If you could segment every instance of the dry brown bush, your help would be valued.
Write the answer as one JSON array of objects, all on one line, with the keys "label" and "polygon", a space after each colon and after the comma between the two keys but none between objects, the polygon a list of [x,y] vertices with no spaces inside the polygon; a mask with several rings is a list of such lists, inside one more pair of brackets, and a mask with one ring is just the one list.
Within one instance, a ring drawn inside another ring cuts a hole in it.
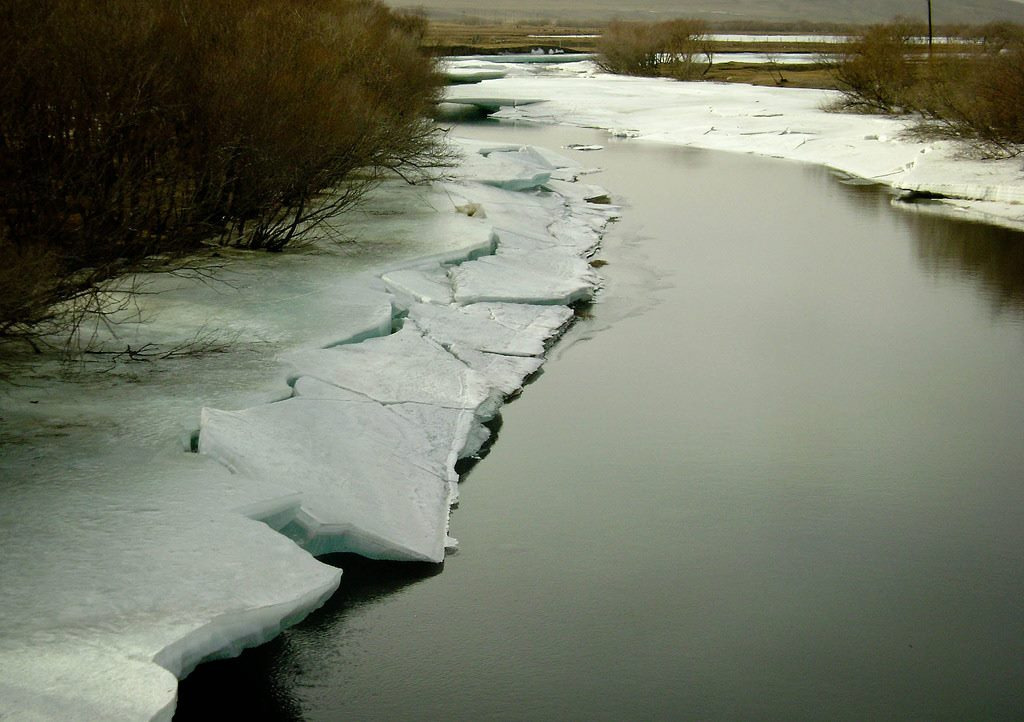
[{"label": "dry brown bush", "polygon": [[1010,23],[997,23],[960,29],[960,42],[932,54],[910,39],[921,34],[921,27],[906,22],[871,27],[838,62],[834,69],[843,97],[836,109],[891,113],[914,113],[920,118],[912,133],[921,137],[956,139],[966,143],[987,157],[1018,155],[1024,148],[1024,28]]},{"label": "dry brown bush", "polygon": [[644,23],[617,21],[610,23],[597,43],[598,65],[607,72],[630,75],[647,76],[664,76],[682,80],[696,79],[706,73],[712,62],[712,55],[707,38],[707,26],[702,20],[680,19],[655,23]]},{"label": "dry brown bush", "polygon": [[986,156],[1010,156],[1020,154],[1024,147],[1024,29],[1014,26],[987,26],[988,32],[966,51],[953,57],[935,59],[929,65],[928,72],[917,91],[917,108],[924,118],[915,131],[921,136],[951,138],[964,141]]},{"label": "dry brown bush", "polygon": [[4,290],[0,295],[0,337],[22,328],[59,300],[74,297],[153,254],[183,254],[214,237],[223,243],[276,250],[352,202],[385,169],[411,174],[444,156],[425,111],[436,98],[441,86],[433,65],[419,50],[425,24],[421,18],[396,13],[370,0],[0,0],[0,259],[4,266]]},{"label": "dry brown bush", "polygon": [[613,21],[607,27],[596,45],[598,53],[597,63],[604,70],[611,73],[644,76],[654,76],[658,74],[658,56],[659,50],[652,36],[649,24],[621,21]]},{"label": "dry brown bush", "polygon": [[707,26],[704,21],[692,19],[681,19],[656,24],[656,33],[662,37],[660,43],[664,49],[665,56],[661,68],[661,74],[680,80],[693,80],[707,73],[713,62],[713,56],[707,36]]},{"label": "dry brown bush", "polygon": [[868,112],[899,113],[913,106],[914,89],[918,79],[919,64],[914,56],[919,54],[920,46],[912,44],[912,39],[922,35],[923,27],[907,22],[895,22],[887,24],[871,26],[855,39],[834,64],[834,72],[842,97],[838,108],[845,110],[859,110]]}]

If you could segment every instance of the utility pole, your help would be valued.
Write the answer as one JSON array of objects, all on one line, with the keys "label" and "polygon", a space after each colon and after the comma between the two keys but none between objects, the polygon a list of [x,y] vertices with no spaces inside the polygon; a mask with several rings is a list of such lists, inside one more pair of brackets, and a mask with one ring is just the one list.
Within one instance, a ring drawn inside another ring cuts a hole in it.
[{"label": "utility pole", "polygon": [[928,14],[928,39],[929,59],[932,55],[933,37],[932,8],[932,4],[931,0],[927,0]]}]

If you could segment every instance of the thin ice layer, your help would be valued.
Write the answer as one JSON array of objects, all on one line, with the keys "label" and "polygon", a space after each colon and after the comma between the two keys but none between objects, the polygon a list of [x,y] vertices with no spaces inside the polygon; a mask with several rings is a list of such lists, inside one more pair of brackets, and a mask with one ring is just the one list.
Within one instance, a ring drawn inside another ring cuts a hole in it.
[{"label": "thin ice layer", "polygon": [[460,344],[485,352],[515,356],[539,356],[544,353],[546,342],[558,334],[573,315],[572,310],[563,306],[544,306],[508,303],[481,303],[464,306],[452,306],[446,307],[418,304],[410,309],[409,317],[433,339],[445,346]]}]

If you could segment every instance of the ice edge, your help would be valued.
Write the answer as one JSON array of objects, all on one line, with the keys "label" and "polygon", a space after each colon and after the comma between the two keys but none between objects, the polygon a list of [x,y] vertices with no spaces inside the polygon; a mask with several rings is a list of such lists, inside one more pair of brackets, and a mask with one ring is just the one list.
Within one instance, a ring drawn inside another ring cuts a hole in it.
[{"label": "ice edge", "polygon": [[[152,660],[181,679],[203,661],[235,656],[246,648],[266,642],[322,605],[340,585],[340,570],[328,585],[300,593],[293,602],[223,614],[164,648]],[[249,515],[263,520],[274,530],[286,535],[298,524],[309,534],[300,545],[314,555],[346,550],[347,546],[330,533],[312,532],[301,522],[310,516],[302,506],[300,497],[293,495],[284,503],[265,509],[251,509]],[[472,413],[479,425],[494,417],[505,400],[522,390],[521,383],[543,365],[543,351],[568,328],[574,314],[567,309],[568,313],[553,324],[540,330],[538,353],[482,351],[498,357],[518,358],[535,356],[537,363],[528,366],[523,380],[511,387],[492,381],[490,398]],[[616,216],[614,207],[597,208],[598,220],[593,222],[595,210],[592,204],[562,196],[561,212],[545,229],[550,233],[556,224],[571,225],[580,211],[589,211],[592,223],[580,228],[587,242],[574,248],[574,257],[585,259],[596,251],[605,225]],[[493,229],[486,247],[473,248],[463,254],[438,254],[393,268],[380,275],[384,278],[394,271],[440,264],[450,270],[482,258],[494,257],[502,246],[501,235]],[[441,556],[429,561],[442,562],[445,552],[457,548],[457,541],[449,536],[451,509],[458,503],[457,486],[451,481],[445,490],[447,507]],[[477,455],[481,443],[474,443],[471,430],[465,430],[465,437],[453,440],[459,450],[449,457],[450,471],[456,480],[455,462]],[[551,172],[535,172],[524,178],[513,179],[504,190],[513,193],[536,190],[551,180]],[[599,286],[599,279],[592,274],[564,301],[552,300],[551,305],[565,307],[592,298]],[[386,335],[395,327],[390,330],[379,325],[358,335],[325,345],[324,349],[358,345]],[[396,318],[400,316],[402,307],[393,288],[386,283]],[[486,300],[474,301],[473,305],[485,306],[502,302],[527,306],[531,304],[512,300],[506,296],[490,304]],[[152,719],[170,718],[176,706],[173,702],[155,714]],[[434,339],[453,358],[465,364],[461,356],[451,350],[449,343]],[[477,182],[501,188],[501,182],[490,177]],[[453,298],[456,284],[449,274]],[[289,377],[292,386],[302,374]],[[516,152],[528,151],[526,147],[515,146]],[[202,427],[198,441],[202,452]],[[398,553],[398,558],[418,558]],[[207,409],[202,409],[204,421],[208,418]],[[557,244],[557,229],[551,236]],[[430,336],[430,330],[422,330],[425,336]],[[509,150],[506,145],[494,150]],[[222,461],[233,472],[230,463]]]}]

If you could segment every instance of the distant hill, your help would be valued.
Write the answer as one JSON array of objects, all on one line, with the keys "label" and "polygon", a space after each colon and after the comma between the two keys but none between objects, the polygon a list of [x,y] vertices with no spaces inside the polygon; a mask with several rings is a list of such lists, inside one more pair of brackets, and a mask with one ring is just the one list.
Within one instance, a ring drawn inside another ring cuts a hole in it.
[{"label": "distant hill", "polygon": [[[403,8],[421,8],[433,15],[508,20],[525,20],[533,18],[584,19],[605,20],[617,17],[635,19],[652,19],[670,17],[699,17],[712,21],[748,21],[795,23],[851,23],[862,24],[888,21],[897,15],[925,19],[927,14],[927,0],[741,0],[520,0],[384,0],[391,6]],[[1024,23],[1024,0],[932,0],[935,23],[983,23],[995,20],[1007,20]]]}]

